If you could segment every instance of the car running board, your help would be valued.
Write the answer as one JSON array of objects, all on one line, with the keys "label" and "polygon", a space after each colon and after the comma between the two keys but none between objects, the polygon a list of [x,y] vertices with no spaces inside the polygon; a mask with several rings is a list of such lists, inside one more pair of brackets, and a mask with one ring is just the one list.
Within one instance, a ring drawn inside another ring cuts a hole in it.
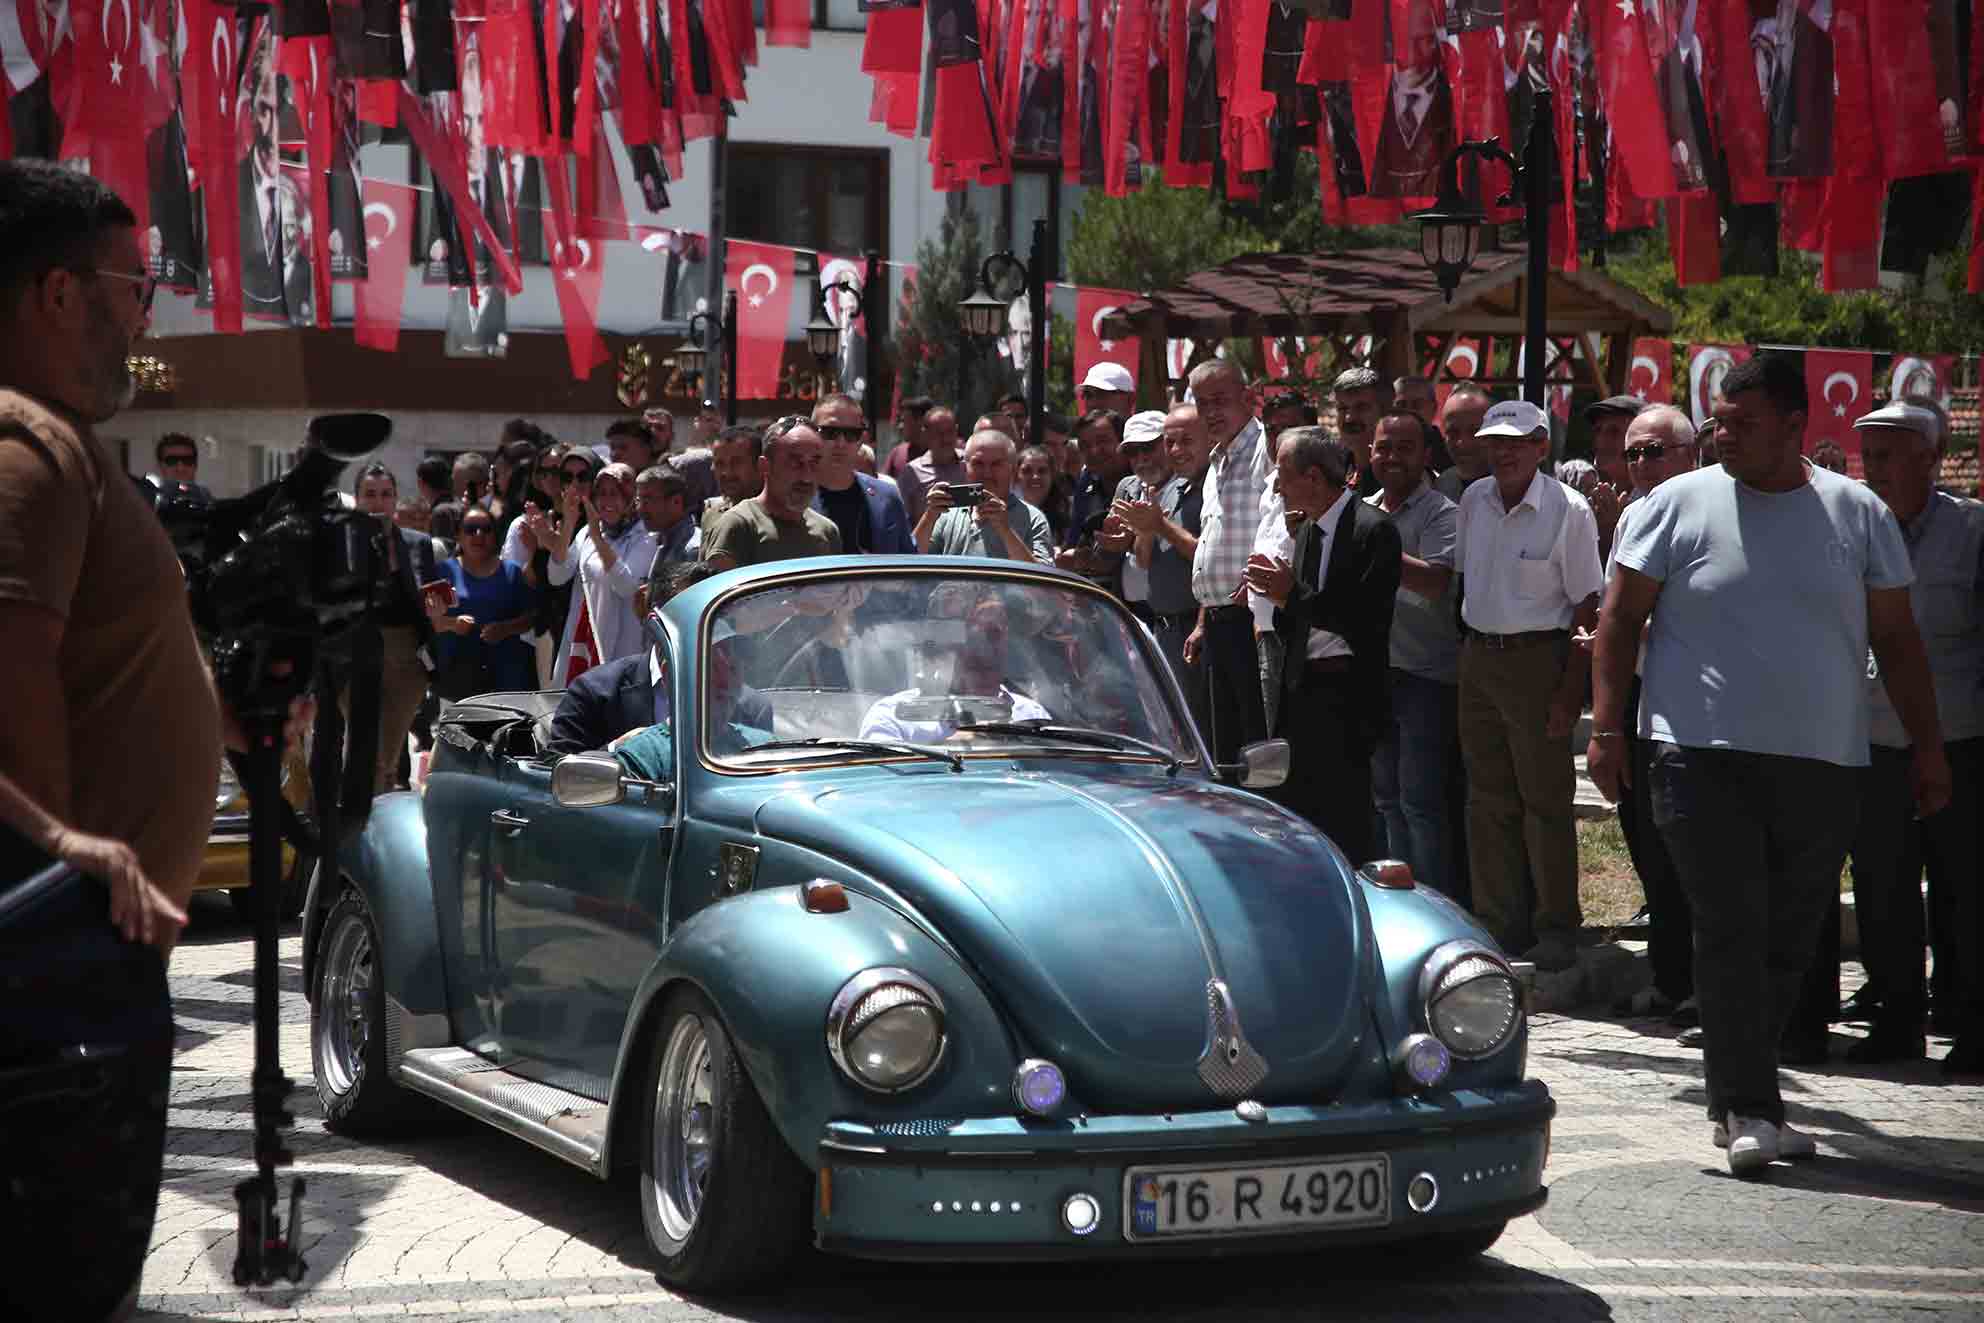
[{"label": "car running board", "polygon": [[448,1105],[602,1177],[610,1109],[604,1102],[517,1075],[460,1046],[418,1048],[405,1052],[399,1063],[399,1084]]}]

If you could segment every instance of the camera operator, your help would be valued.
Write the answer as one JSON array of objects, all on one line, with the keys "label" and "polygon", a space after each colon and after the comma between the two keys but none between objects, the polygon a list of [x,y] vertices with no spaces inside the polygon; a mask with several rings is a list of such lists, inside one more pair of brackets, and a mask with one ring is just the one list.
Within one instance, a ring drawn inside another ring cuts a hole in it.
[{"label": "camera operator", "polygon": [[[151,289],[132,210],[98,181],[48,161],[0,161],[0,637],[7,638],[7,716],[0,723],[0,772],[51,820],[85,836],[124,843],[172,908],[183,910],[205,851],[224,734],[238,747],[240,729],[223,711],[194,634],[183,571],[164,530],[92,428],[128,405],[136,392],[127,357],[147,327]],[[53,959],[86,924],[108,931],[109,908],[80,909],[0,933],[0,1077],[18,1080],[78,1042],[118,1044],[126,1023],[165,1021],[164,1051],[152,1036],[132,1044],[85,1106],[37,1107],[31,1134],[6,1113],[19,1100],[0,1092],[0,1134],[14,1135],[0,1192],[0,1313],[8,1317],[117,1317],[133,1306],[159,1189],[170,1066],[169,1001],[160,957],[132,947],[150,966],[117,965],[128,999],[56,1042],[49,1024],[77,1025],[76,1006],[105,1007],[106,973]],[[12,888],[41,863],[47,841],[9,832],[0,844],[0,888]],[[291,707],[289,737],[308,724],[308,703]],[[152,942],[169,951],[177,927],[167,922]]]},{"label": "camera operator", "polygon": [[405,755],[409,731],[427,693],[430,672],[420,657],[423,647],[433,659],[433,630],[423,603],[421,588],[439,578],[433,540],[425,534],[392,525],[398,497],[395,475],[385,464],[375,462],[363,465],[353,485],[357,508],[376,517],[385,533],[389,570],[385,599],[376,616],[381,638],[380,730],[374,791],[383,794],[398,785],[400,763]]}]

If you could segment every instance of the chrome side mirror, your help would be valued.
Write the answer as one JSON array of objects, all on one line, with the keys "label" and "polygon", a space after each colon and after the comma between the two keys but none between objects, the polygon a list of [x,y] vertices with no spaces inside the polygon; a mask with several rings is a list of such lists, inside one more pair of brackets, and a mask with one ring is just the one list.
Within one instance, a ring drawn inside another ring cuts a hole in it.
[{"label": "chrome side mirror", "polygon": [[581,808],[615,804],[623,800],[625,789],[622,768],[611,754],[588,752],[569,755],[558,762],[552,769],[552,794],[556,803],[565,808]]},{"label": "chrome side mirror", "polygon": [[1241,762],[1235,766],[1239,785],[1251,789],[1265,789],[1279,787],[1288,779],[1291,763],[1290,745],[1286,739],[1272,739],[1245,745],[1240,751]]}]

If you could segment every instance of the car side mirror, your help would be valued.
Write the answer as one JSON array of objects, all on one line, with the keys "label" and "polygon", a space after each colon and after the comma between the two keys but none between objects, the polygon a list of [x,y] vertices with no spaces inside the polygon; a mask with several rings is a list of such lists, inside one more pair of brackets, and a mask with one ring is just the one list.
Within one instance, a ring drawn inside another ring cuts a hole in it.
[{"label": "car side mirror", "polygon": [[1290,744],[1284,739],[1271,739],[1244,745],[1240,751],[1240,762],[1220,765],[1218,771],[1220,775],[1248,789],[1268,789],[1281,786],[1288,778],[1291,762]]},{"label": "car side mirror", "polygon": [[583,808],[620,803],[626,790],[620,763],[611,754],[588,752],[570,755],[560,760],[552,769],[552,794],[556,803],[565,808]]}]

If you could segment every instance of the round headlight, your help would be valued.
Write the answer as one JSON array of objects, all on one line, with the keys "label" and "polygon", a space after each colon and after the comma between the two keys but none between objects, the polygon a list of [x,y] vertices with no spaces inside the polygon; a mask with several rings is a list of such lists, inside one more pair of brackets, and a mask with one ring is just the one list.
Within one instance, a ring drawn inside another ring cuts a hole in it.
[{"label": "round headlight", "polygon": [[1468,1061],[1484,1058],[1504,1048],[1519,1029],[1522,1016],[1521,991],[1513,975],[1499,959],[1475,946],[1449,946],[1438,949],[1428,961],[1424,983],[1426,1028],[1457,1058]]},{"label": "round headlight", "polygon": [[215,796],[215,812],[224,809],[242,795],[242,787],[229,761],[223,757],[220,765]]},{"label": "round headlight", "polygon": [[941,1058],[946,1042],[943,1006],[934,988],[915,974],[903,969],[872,969],[855,976],[841,990],[829,1009],[827,1029],[828,1048],[836,1064],[856,1083],[878,1092],[898,1092],[912,1087],[928,1077]]}]

